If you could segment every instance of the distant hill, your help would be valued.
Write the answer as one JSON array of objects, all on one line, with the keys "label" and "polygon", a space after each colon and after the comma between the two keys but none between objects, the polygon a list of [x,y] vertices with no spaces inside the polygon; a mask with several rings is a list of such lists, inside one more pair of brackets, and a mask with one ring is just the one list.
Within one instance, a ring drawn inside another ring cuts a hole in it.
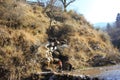
[{"label": "distant hill", "polygon": [[112,26],[114,22],[100,22],[98,23],[93,24],[94,27],[101,28],[106,28],[107,23],[111,24]]},{"label": "distant hill", "polygon": [[108,22],[101,22],[93,24],[95,28],[96,27],[102,28],[106,27],[107,23]]}]

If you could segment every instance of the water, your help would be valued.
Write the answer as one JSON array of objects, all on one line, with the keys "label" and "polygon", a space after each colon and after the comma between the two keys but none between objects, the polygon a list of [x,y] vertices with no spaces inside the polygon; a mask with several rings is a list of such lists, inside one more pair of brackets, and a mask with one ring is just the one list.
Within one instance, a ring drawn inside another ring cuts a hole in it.
[{"label": "water", "polygon": [[100,74],[99,77],[101,80],[120,80],[120,70],[109,70],[111,71],[107,71],[105,72]]},{"label": "water", "polygon": [[100,67],[94,68],[83,70],[82,69],[79,73],[78,71],[78,74],[82,74],[89,75],[92,77],[97,77],[101,79],[99,80],[120,80],[120,64],[112,66]]},{"label": "water", "polygon": [[82,74],[85,75],[89,75],[91,77],[97,77],[101,80],[120,80],[120,64],[112,66],[101,67],[91,68],[90,68],[83,70],[77,70],[70,72],[63,72],[67,74],[69,74],[67,73],[74,75],[78,75]]}]

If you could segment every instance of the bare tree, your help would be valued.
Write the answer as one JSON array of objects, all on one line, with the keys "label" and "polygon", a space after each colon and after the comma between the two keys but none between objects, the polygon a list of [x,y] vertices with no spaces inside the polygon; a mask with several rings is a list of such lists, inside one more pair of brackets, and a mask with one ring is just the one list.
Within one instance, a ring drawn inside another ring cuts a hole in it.
[{"label": "bare tree", "polygon": [[47,11],[47,9],[51,9],[49,10],[52,11],[55,3],[57,0],[47,0],[46,2],[46,6],[44,10],[43,9],[43,13]]},{"label": "bare tree", "polygon": [[66,11],[67,6],[74,2],[76,0],[59,0],[62,2],[64,9],[65,13]]},{"label": "bare tree", "polygon": [[45,7],[45,3],[41,0],[37,0],[39,6]]}]

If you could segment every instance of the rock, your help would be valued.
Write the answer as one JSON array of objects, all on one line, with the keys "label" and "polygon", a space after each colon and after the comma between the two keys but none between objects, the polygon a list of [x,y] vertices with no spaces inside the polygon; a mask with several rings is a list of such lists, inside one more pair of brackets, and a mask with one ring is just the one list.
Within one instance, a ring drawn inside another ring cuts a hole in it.
[{"label": "rock", "polygon": [[99,78],[95,77],[93,78],[91,79],[93,80],[101,80]]},{"label": "rock", "polygon": [[65,62],[64,64],[63,62],[63,70],[71,71],[72,70],[72,66],[69,62]]}]

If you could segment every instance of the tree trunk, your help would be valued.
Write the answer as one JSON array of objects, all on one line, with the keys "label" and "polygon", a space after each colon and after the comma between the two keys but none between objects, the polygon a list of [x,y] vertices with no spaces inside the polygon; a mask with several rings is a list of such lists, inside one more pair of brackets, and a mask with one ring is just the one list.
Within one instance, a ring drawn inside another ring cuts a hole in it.
[{"label": "tree trunk", "polygon": [[68,11],[66,10],[66,6],[64,6],[64,12]]},{"label": "tree trunk", "polygon": [[64,12],[68,11],[66,9],[67,6],[66,5],[66,0],[64,0],[64,4],[63,2],[64,8]]}]

